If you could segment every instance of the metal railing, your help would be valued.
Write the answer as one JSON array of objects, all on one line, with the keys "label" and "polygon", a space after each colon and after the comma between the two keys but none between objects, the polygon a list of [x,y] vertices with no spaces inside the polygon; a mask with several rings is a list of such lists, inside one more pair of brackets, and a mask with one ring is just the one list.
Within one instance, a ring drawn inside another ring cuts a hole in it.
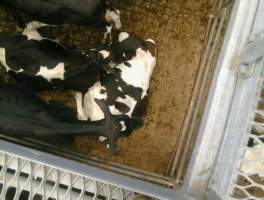
[{"label": "metal railing", "polygon": [[209,88],[211,84],[212,79],[212,75],[215,69],[216,63],[218,59],[221,48],[222,47],[227,25],[233,5],[234,1],[232,0],[220,0],[215,2],[212,14],[209,16],[209,20],[207,30],[205,34],[205,39],[204,50],[200,62],[199,69],[194,86],[191,99],[190,98],[189,106],[184,122],[181,129],[181,137],[178,143],[175,145],[173,154],[171,158],[169,166],[167,170],[167,174],[171,177],[176,178],[176,184],[182,184],[193,148],[196,142],[198,129],[204,109],[204,107],[208,94]]},{"label": "metal railing", "polygon": [[[223,47],[219,56],[216,69],[200,127],[196,145],[194,150],[192,156],[184,183],[183,190],[198,199],[228,199],[229,191],[233,189],[228,189],[231,182],[231,176],[235,180],[236,174],[233,170],[239,160],[238,154],[240,145],[240,141],[246,130],[247,118],[251,108],[252,100],[256,101],[255,88],[258,78],[258,71],[250,66],[257,66],[251,63],[244,63],[242,62],[253,60],[254,56],[249,52],[255,48],[247,44],[254,39],[257,33],[263,29],[263,18],[257,14],[261,12],[260,7],[263,3],[263,0],[252,0],[250,1],[240,0],[235,1],[228,26]],[[258,69],[262,68],[258,65]]]}]

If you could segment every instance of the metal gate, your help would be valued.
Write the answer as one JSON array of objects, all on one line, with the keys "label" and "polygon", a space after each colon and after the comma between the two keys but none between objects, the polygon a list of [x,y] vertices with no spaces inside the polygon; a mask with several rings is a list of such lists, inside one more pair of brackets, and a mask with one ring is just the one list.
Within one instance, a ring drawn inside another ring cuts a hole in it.
[{"label": "metal gate", "polygon": [[181,129],[181,137],[179,142],[175,145],[173,154],[167,170],[167,174],[171,177],[175,177],[177,183],[182,184],[190,158],[193,147],[196,142],[197,137],[197,133],[199,128],[204,109],[205,104],[208,94],[209,87],[212,81],[212,77],[211,75],[215,69],[216,65],[223,43],[224,38],[232,9],[235,1],[233,0],[219,0],[215,2],[212,13],[209,18],[206,34],[205,32],[205,39],[204,50],[202,56],[200,60],[199,69],[196,79],[191,98],[189,103],[189,107],[182,126]]},{"label": "metal gate", "polygon": [[199,132],[198,142],[193,153],[192,158],[184,184],[183,190],[199,199],[208,198],[213,200],[218,199],[264,199],[264,185],[263,178],[264,168],[263,161],[264,157],[263,130],[263,104],[264,64],[263,60],[264,50],[263,34],[264,28],[264,0],[258,0],[247,1],[243,0],[238,0],[235,4],[229,25],[223,48],[219,57],[215,76],[212,84],[210,93]]}]

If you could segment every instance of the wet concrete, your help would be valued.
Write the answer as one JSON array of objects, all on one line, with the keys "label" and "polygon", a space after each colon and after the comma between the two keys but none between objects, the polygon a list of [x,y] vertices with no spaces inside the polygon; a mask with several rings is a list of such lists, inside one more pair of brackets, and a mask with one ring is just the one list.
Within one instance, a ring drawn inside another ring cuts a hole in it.
[{"label": "wet concrete", "polygon": [[[166,168],[175,143],[180,138],[180,129],[188,104],[198,67],[199,59],[201,55],[204,36],[209,14],[213,1],[214,0],[121,0],[123,1],[113,0],[113,4],[121,10],[123,26],[123,30],[140,36],[144,38],[150,38],[155,40],[158,48],[157,65],[154,71],[150,86],[149,96],[150,100],[144,127],[134,132],[130,138],[121,139],[118,144],[118,151],[112,159],[116,162],[140,169],[163,174]],[[69,45],[74,45],[83,48],[88,48],[93,47],[101,41],[102,37],[101,32],[97,30],[81,27],[65,26],[58,28],[53,28],[49,34],[59,36],[60,40]],[[105,154],[105,144],[100,144],[95,138],[83,137],[79,137],[71,148],[90,157],[98,157],[102,158]],[[76,106],[71,93],[53,92],[44,92],[42,96],[46,99],[54,98],[62,101],[72,106]],[[1,20],[0,25],[1,30],[8,32],[13,32],[17,30],[11,18],[1,8],[0,13]]]}]

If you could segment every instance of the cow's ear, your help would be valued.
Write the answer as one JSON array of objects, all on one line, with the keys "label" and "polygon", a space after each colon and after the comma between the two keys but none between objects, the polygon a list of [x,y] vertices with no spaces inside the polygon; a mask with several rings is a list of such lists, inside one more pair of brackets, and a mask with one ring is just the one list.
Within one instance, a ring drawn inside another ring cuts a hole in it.
[{"label": "cow's ear", "polygon": [[156,45],[154,41],[150,39],[146,39],[148,40],[145,40],[145,42],[147,49],[151,54],[154,58],[156,55]]}]

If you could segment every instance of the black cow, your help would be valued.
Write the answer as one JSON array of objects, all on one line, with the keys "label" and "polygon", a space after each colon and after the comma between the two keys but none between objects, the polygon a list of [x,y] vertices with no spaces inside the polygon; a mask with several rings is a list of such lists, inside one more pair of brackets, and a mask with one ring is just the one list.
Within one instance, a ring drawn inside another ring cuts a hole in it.
[{"label": "black cow", "polygon": [[127,33],[124,32],[119,34],[118,42],[110,47],[116,49],[111,51],[112,62],[110,63],[115,73],[104,74],[92,87],[88,88],[83,100],[79,99],[79,108],[83,108],[80,117],[81,120],[90,120],[94,121],[104,119],[103,111],[100,108],[96,103],[95,99],[102,99],[106,101],[112,114],[116,116],[125,115],[125,116],[121,122],[122,126],[122,134],[128,136],[134,129],[142,126],[147,104],[147,93],[149,86],[149,82],[154,68],[156,64],[156,46],[154,41],[149,39],[147,40],[143,40],[135,36],[131,36]]},{"label": "black cow", "polygon": [[32,27],[31,23],[27,23],[25,16],[29,16],[31,21],[38,21],[44,24],[41,25],[48,25],[79,24],[79,25],[99,27],[105,29],[105,35],[104,40],[107,36],[107,33],[111,34],[112,24],[116,29],[120,29],[122,25],[120,19],[120,11],[116,9],[112,8],[108,5],[105,0],[80,0],[76,1],[72,0],[1,0],[0,4],[6,5],[12,9],[15,17],[20,23],[27,27]]},{"label": "black cow", "polygon": [[101,100],[96,100],[97,104],[103,111],[105,115],[105,119],[94,122],[83,122],[76,119],[76,115],[70,108],[58,103],[47,103],[44,101],[32,91],[22,86],[6,84],[0,86],[0,133],[10,136],[21,137],[45,138],[47,137],[58,136],[62,137],[84,135],[104,136],[108,138],[110,143],[111,149],[115,148],[115,142],[121,128],[120,123],[116,117],[112,116],[105,102]]}]

